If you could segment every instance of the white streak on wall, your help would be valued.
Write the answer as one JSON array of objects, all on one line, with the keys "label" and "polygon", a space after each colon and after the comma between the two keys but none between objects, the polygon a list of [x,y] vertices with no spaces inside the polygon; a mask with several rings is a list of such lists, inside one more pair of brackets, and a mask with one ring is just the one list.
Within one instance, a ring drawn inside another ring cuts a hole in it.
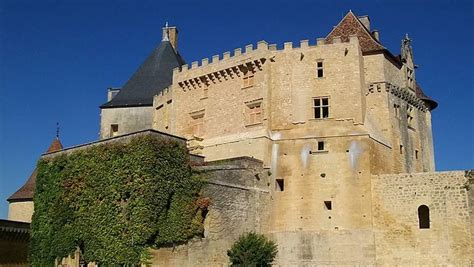
[{"label": "white streak on wall", "polygon": [[309,153],[311,150],[311,144],[306,144],[302,147],[301,152],[301,160],[303,168],[304,169],[306,169],[308,165],[308,161]]},{"label": "white streak on wall", "polygon": [[279,152],[279,143],[278,145],[275,141],[280,139],[281,137],[281,133],[277,132],[275,133],[269,132],[269,134],[274,143],[273,143],[272,147],[271,164],[271,171],[274,177],[276,177],[277,173],[278,162]]},{"label": "white streak on wall", "polygon": [[274,176],[275,178],[277,174],[277,169],[279,149],[279,144],[275,143],[272,146],[271,166],[271,171]]},{"label": "white streak on wall", "polygon": [[359,156],[363,153],[363,149],[359,143],[360,142],[354,141],[352,141],[350,145],[349,152],[349,157],[351,168],[354,172],[355,171],[358,163]]}]

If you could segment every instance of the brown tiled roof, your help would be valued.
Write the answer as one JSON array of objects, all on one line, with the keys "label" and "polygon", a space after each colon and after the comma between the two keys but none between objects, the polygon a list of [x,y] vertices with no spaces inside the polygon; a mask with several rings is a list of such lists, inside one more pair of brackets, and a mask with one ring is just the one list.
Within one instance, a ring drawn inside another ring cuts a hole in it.
[{"label": "brown tiled roof", "polygon": [[7,199],[8,202],[26,201],[30,201],[33,200],[36,178],[37,174],[37,170],[35,167],[35,169],[26,182],[23,186]]},{"label": "brown tiled roof", "polygon": [[59,139],[57,137],[56,140],[55,138],[49,147],[46,153],[49,153],[58,151],[62,149],[63,147]]},{"label": "brown tiled roof", "polygon": [[375,39],[369,31],[350,10],[346,15],[332,31],[328,35],[325,39],[327,43],[332,43],[334,37],[340,37],[342,42],[348,42],[351,35],[357,35],[361,48],[362,52],[366,52],[381,51],[386,49],[381,43]]},{"label": "brown tiled roof", "polygon": [[[33,199],[35,188],[36,178],[37,174],[37,170],[35,167],[35,169],[28,179],[24,185],[7,199],[8,202],[29,201],[32,201]],[[63,147],[59,139],[57,138],[53,140],[47,151],[47,153],[54,152],[61,150]]]}]

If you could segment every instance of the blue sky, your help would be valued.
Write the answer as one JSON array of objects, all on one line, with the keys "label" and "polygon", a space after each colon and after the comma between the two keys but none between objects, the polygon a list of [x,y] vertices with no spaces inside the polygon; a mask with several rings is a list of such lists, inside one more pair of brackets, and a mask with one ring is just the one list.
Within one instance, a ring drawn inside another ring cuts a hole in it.
[{"label": "blue sky", "polygon": [[161,39],[161,28],[166,21],[179,27],[179,50],[187,63],[263,40],[282,46],[283,42],[307,39],[313,44],[317,38],[326,36],[350,8],[357,15],[369,14],[373,29],[379,29],[382,43],[395,54],[399,53],[401,40],[406,32],[412,37],[415,61],[420,67],[415,76],[426,93],[441,104],[432,114],[437,170],[456,170],[474,168],[473,58],[473,1],[362,1],[215,1],[45,1],[1,0],[0,5],[0,218],[7,218],[7,198],[23,184],[33,170],[36,162],[54,138],[56,121],[61,123],[61,141],[66,146],[97,140],[99,130],[99,105],[106,101],[106,87],[121,87]]}]

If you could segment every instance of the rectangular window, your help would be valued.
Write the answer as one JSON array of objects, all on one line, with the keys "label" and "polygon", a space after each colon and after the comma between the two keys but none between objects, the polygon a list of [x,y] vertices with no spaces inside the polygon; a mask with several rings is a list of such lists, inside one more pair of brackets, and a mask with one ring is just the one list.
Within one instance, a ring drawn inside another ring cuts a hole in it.
[{"label": "rectangular window", "polygon": [[257,101],[253,101],[253,102],[246,103],[246,124],[249,125],[257,124],[262,123],[263,118],[262,105],[261,99]]},{"label": "rectangular window", "polygon": [[201,86],[203,90],[202,92],[202,96],[201,99],[203,99],[208,98],[209,86],[206,82],[203,82]]},{"label": "rectangular window", "polygon": [[419,154],[418,156],[419,152],[418,150],[415,150],[415,159],[418,159]]},{"label": "rectangular window", "polygon": [[407,122],[408,126],[413,127],[414,112],[414,108],[412,106],[408,105],[407,108]]},{"label": "rectangular window", "polygon": [[204,133],[204,121],[203,116],[204,118],[204,113],[200,113],[202,114],[198,114],[192,117],[193,119],[193,135],[196,137],[202,137]]},{"label": "rectangular window", "polygon": [[394,104],[394,110],[395,116],[396,118],[400,118],[400,105],[396,104]]},{"label": "rectangular window", "polygon": [[400,144],[399,149],[400,154],[403,154],[403,145],[401,145]]},{"label": "rectangular window", "polygon": [[118,135],[118,133],[119,125],[117,124],[111,124],[110,129],[110,137],[114,137]]},{"label": "rectangular window", "polygon": [[313,98],[313,102],[314,118],[319,119],[329,118],[329,111],[330,107],[329,102],[329,97],[323,97],[319,98]]},{"label": "rectangular window", "polygon": [[252,70],[247,69],[244,73],[243,78],[243,84],[242,88],[252,87],[254,84],[254,74]]},{"label": "rectangular window", "polygon": [[324,201],[325,208],[328,210],[332,210],[332,201]]},{"label": "rectangular window", "polygon": [[411,69],[407,67],[406,70],[407,71],[406,74],[408,86],[409,87],[414,89],[414,71]]},{"label": "rectangular window", "polygon": [[317,64],[317,77],[320,78],[324,77],[323,63],[322,61],[318,61]]},{"label": "rectangular window", "polygon": [[318,151],[324,151],[325,145],[324,147],[324,142],[322,141],[318,141]]},{"label": "rectangular window", "polygon": [[275,187],[275,191],[279,192],[283,192],[284,190],[284,179],[276,179]]}]

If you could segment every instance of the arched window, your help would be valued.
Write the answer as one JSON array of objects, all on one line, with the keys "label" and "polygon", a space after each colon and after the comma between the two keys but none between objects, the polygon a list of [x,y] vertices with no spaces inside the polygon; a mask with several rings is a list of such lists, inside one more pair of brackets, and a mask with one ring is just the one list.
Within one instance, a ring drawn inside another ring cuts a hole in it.
[{"label": "arched window", "polygon": [[429,229],[430,227],[430,220],[429,207],[425,205],[421,205],[420,207],[419,205],[418,212],[419,228],[422,229]]}]

